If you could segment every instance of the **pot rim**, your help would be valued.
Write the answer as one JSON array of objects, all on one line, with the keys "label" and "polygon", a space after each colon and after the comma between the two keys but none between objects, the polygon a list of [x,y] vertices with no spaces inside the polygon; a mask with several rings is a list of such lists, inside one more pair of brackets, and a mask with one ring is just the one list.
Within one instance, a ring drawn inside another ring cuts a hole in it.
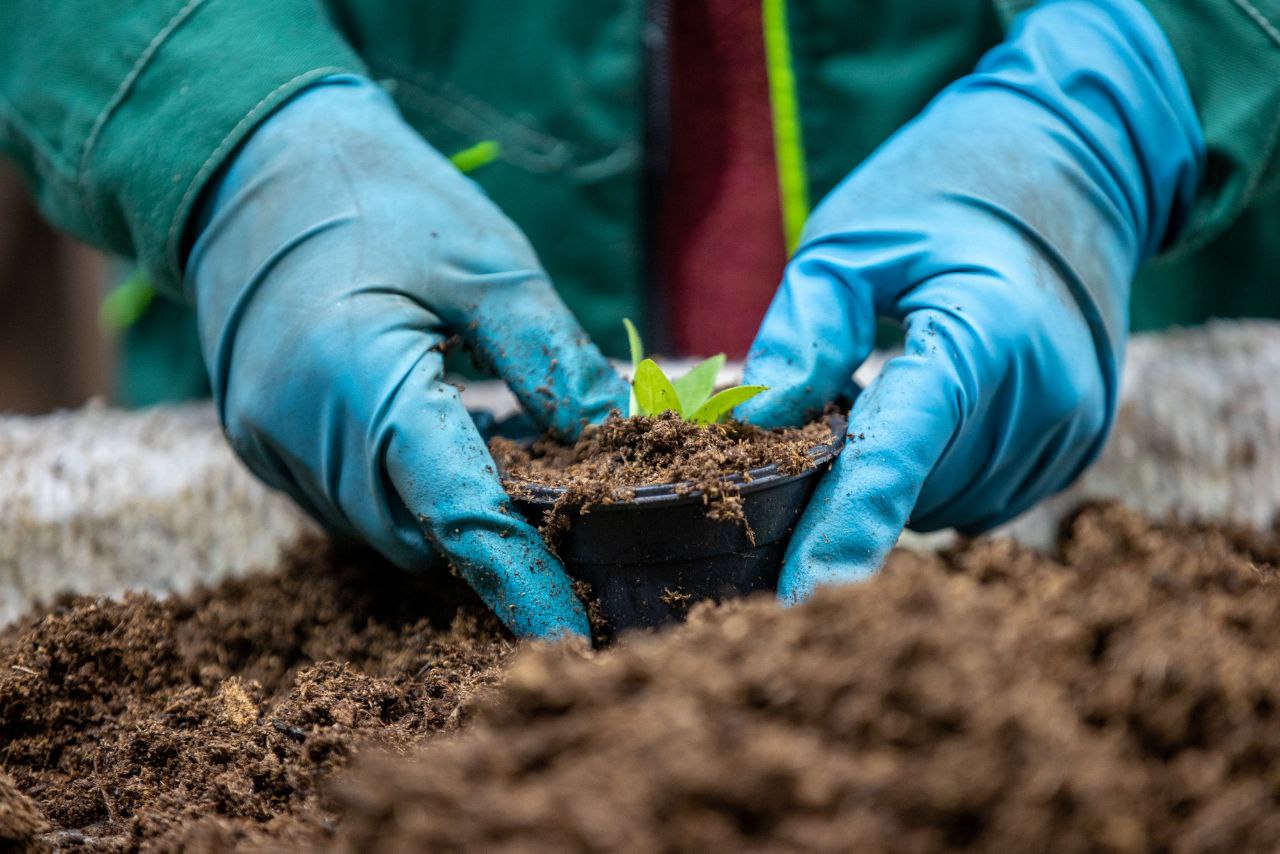
[{"label": "pot rim", "polygon": [[[737,484],[742,495],[748,495],[775,485],[812,476],[838,456],[846,443],[846,418],[840,415],[828,415],[825,419],[834,437],[830,442],[814,446],[807,452],[813,461],[812,467],[792,475],[780,474],[776,463],[751,469],[744,474],[736,473],[725,475],[721,479]],[[692,489],[682,492],[678,491],[680,487],[691,487],[692,483],[688,480],[664,484],[653,484],[634,487],[634,498],[629,501],[592,505],[591,512],[615,508],[622,509],[638,505],[673,504],[702,501],[703,490]],[[523,482],[521,495],[514,500],[533,505],[551,507],[565,492],[565,487]]]}]

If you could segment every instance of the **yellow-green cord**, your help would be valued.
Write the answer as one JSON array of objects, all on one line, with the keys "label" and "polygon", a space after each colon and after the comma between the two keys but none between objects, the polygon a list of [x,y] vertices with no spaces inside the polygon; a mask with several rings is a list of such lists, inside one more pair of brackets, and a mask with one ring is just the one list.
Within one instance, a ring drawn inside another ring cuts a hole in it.
[{"label": "yellow-green cord", "polygon": [[807,178],[798,100],[787,19],[787,0],[763,0],[762,16],[766,64],[773,124],[775,152],[784,234],[788,253],[794,253],[810,209]]},{"label": "yellow-green cord", "polygon": [[101,304],[98,315],[98,322],[101,329],[109,334],[119,334],[129,328],[143,315],[155,296],[155,291],[148,276],[140,270],[136,270],[107,293]]},{"label": "yellow-green cord", "polygon": [[451,155],[449,159],[458,170],[465,174],[469,173],[495,161],[500,157],[501,151],[500,144],[493,140],[484,140]]}]

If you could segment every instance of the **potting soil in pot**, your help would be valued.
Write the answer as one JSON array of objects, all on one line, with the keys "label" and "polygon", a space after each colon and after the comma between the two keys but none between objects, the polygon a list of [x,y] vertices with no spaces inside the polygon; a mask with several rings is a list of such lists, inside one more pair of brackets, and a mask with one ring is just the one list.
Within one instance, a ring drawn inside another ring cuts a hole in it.
[{"label": "potting soil in pot", "polygon": [[771,431],[736,422],[699,426],[668,412],[656,417],[611,418],[600,425],[589,425],[574,445],[566,446],[544,438],[529,446],[500,437],[490,440],[490,448],[509,491],[518,494],[524,483],[565,487],[565,493],[556,508],[583,507],[631,500],[633,487],[655,484],[684,483],[686,489],[702,491],[712,518],[741,519],[742,511],[737,486],[723,477],[774,464],[784,476],[813,468],[809,450],[832,441],[831,430],[820,420],[802,428]]},{"label": "potting soil in pot", "polygon": [[721,601],[775,588],[789,536],[817,482],[843,441],[843,422],[819,422],[802,429],[769,431],[736,422],[698,426],[669,412],[656,417],[619,418],[616,413],[599,426],[587,426],[578,442],[570,448],[547,438],[530,444],[495,439],[490,445],[515,508],[534,525],[561,560],[587,610],[594,641],[603,645],[621,632],[656,628],[682,619],[692,604],[706,600]]},{"label": "potting soil in pot", "polygon": [[441,592],[362,557],[347,563],[312,545],[275,576],[232,584],[181,601],[69,602],[0,635],[0,762],[22,795],[0,783],[0,840],[105,850],[435,850],[697,850],[1272,851],[1280,847],[1280,591],[1273,581],[1280,539],[1186,525],[1157,525],[1112,506],[1077,517],[1052,557],[1003,542],[978,541],[941,556],[895,555],[884,573],[863,585],[823,592],[807,605],[783,610],[765,598],[696,611],[686,627],[632,639],[604,652],[528,646],[519,655],[465,592],[452,585]]}]

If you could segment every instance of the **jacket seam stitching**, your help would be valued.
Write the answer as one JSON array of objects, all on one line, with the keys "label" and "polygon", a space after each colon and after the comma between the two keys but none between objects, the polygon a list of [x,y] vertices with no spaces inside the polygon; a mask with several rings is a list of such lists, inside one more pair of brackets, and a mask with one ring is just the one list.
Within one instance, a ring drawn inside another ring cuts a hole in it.
[{"label": "jacket seam stitching", "polygon": [[[1278,48],[1280,46],[1280,29],[1275,26],[1268,17],[1249,0],[1233,0],[1234,4],[1256,23]],[[1275,156],[1277,141],[1280,137],[1280,115],[1272,121],[1263,149],[1264,163],[1269,165]],[[1265,165],[1247,183],[1245,189],[1245,202],[1240,211],[1244,210],[1257,192],[1259,187],[1271,169]]]},{"label": "jacket seam stitching", "polygon": [[1251,18],[1278,47],[1280,47],[1280,29],[1260,10],[1249,0],[1233,0],[1233,2],[1245,12],[1247,16]]},{"label": "jacket seam stitching", "polygon": [[178,275],[178,280],[181,285],[181,271],[177,256],[177,244],[178,234],[183,215],[194,194],[201,188],[202,182],[213,167],[237,141],[245,126],[257,120],[265,108],[270,105],[279,93],[293,86],[299,81],[309,77],[318,78],[332,74],[347,72],[351,69],[335,66],[327,66],[308,70],[296,75],[273,89],[259,100],[220,141],[196,171],[180,199],[166,233],[166,261]]},{"label": "jacket seam stitching", "polygon": [[96,117],[83,145],[76,177],[76,184],[85,201],[85,206],[94,232],[102,235],[97,208],[89,192],[91,159],[104,128],[132,91],[134,85],[163,45],[183,22],[187,20],[207,0],[188,0],[153,37],[134,62],[130,69]]},{"label": "jacket seam stitching", "polygon": [[17,132],[20,138],[25,140],[30,144],[32,151],[69,182],[74,182],[76,175],[76,171],[73,165],[55,150],[57,149],[31,125],[14,104],[0,94],[0,118]]},{"label": "jacket seam stitching", "polygon": [[[1171,253],[1181,257],[1204,246],[1227,229],[1250,205],[1262,182],[1275,169],[1274,165],[1266,165],[1254,175],[1247,177],[1241,192],[1241,202],[1224,210],[1229,214],[1223,218],[1224,207],[1217,203],[1207,206],[1197,205],[1198,209],[1183,226],[1183,233],[1190,236],[1184,240],[1179,240],[1163,251],[1162,256]],[[1280,48],[1280,29],[1249,0],[1232,0],[1232,5],[1252,20],[1276,46]],[[1280,138],[1280,115],[1269,126],[1260,150],[1264,163],[1271,164]]]}]

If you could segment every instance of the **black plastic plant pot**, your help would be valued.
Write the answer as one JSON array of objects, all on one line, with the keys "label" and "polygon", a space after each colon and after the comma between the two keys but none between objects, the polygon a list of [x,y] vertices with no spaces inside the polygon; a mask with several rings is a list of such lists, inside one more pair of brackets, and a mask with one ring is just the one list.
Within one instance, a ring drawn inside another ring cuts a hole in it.
[{"label": "black plastic plant pot", "polygon": [[[832,417],[828,419],[834,438],[830,444],[815,446],[810,452],[815,466],[799,474],[781,475],[774,464],[749,471],[749,476],[728,476],[739,485],[746,525],[740,520],[719,520],[709,517],[700,491],[681,494],[677,484],[636,487],[634,501],[591,507],[588,512],[568,511],[568,525],[557,542],[557,551],[571,577],[587,583],[605,624],[596,630],[607,638],[627,629],[656,627],[682,620],[690,605],[706,599],[721,601],[758,591],[775,590],[789,536],[821,477],[844,446],[845,419]],[[531,523],[540,524],[563,490],[557,487],[531,486],[528,495],[514,501]]]}]

